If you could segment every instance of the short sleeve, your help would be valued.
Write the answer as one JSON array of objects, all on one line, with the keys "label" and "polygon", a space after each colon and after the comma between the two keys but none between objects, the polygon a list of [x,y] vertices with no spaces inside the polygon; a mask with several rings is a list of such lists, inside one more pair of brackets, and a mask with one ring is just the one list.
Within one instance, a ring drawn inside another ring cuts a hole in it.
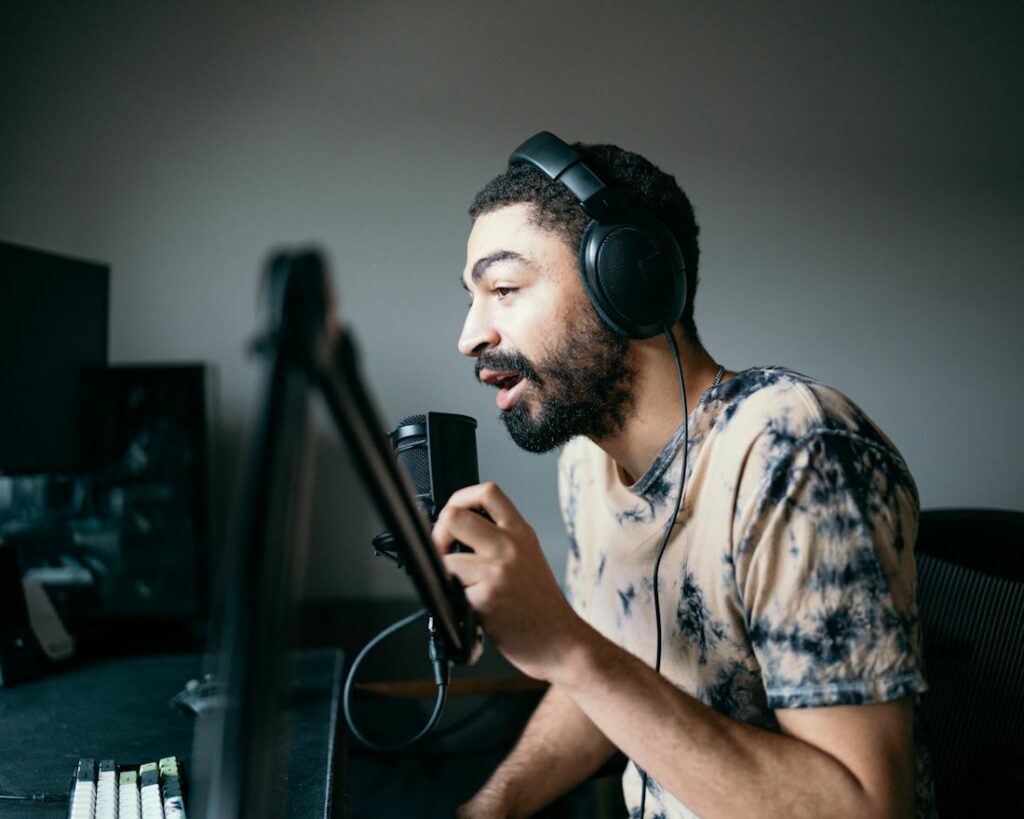
[{"label": "short sleeve", "polygon": [[769,706],[774,709],[889,701],[927,690],[922,671],[913,552],[918,510],[916,487],[896,452],[846,431],[826,430],[805,436],[767,466],[761,475],[745,475],[743,479],[759,481],[747,510],[737,510],[740,536],[733,546],[733,561],[753,651],[761,667]]}]

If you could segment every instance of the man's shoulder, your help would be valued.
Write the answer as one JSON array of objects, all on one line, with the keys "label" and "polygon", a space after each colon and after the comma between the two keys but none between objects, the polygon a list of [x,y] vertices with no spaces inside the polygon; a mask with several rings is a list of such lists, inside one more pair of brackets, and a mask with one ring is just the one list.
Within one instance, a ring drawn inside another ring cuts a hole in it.
[{"label": "man's shoulder", "polygon": [[761,486],[770,479],[780,487],[788,482],[787,476],[798,464],[811,465],[823,475],[831,475],[833,483],[842,474],[846,485],[851,481],[874,481],[884,474],[884,483],[894,488],[898,485],[916,497],[916,486],[908,466],[895,445],[865,412],[842,392],[805,375],[780,367],[766,367],[744,371],[721,386],[727,388],[714,397],[720,404],[711,415],[715,450],[736,464],[736,468],[752,486]]},{"label": "man's shoulder", "polygon": [[836,433],[861,439],[866,443],[895,451],[893,444],[865,412],[844,393],[813,378],[790,369],[776,366],[751,368],[740,372],[719,387],[713,397],[713,421],[720,433],[732,436],[755,438],[766,434],[793,444],[818,435]]}]

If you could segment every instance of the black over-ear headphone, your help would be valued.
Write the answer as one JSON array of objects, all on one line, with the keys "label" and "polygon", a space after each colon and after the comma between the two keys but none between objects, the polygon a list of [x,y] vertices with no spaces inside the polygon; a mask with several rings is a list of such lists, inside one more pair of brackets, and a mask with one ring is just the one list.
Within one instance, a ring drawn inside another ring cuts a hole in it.
[{"label": "black over-ear headphone", "polygon": [[532,136],[511,154],[508,165],[524,164],[532,165],[554,181],[563,183],[576,197],[591,220],[582,237],[580,249],[580,268],[585,288],[597,312],[608,326],[617,333],[635,339],[651,338],[679,320],[682,315],[687,295],[685,263],[677,239],[658,217],[622,192],[608,186],[587,166],[579,153],[553,134],[545,131]]}]

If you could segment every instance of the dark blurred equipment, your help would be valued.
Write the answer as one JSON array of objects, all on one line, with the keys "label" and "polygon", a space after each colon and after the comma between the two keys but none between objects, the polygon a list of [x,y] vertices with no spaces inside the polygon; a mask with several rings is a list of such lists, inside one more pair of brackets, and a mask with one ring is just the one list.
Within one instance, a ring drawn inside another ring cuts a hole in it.
[{"label": "dark blurred equipment", "polygon": [[102,458],[101,435],[103,407],[102,376],[107,363],[109,267],[0,241],[0,382],[4,391],[0,407],[0,474],[23,475],[84,473],[99,468]]},{"label": "dark blurred equipment", "polygon": [[0,541],[0,687],[9,686],[38,675],[43,665],[43,658],[40,646],[31,628],[25,597],[23,593],[21,575],[14,547]]},{"label": "dark blurred equipment", "polygon": [[[479,483],[478,461],[475,432],[478,422],[469,416],[438,412],[428,412],[403,419],[389,435],[388,440],[396,458],[411,481],[415,498],[432,525],[453,493],[461,488]],[[390,558],[399,567],[405,566],[406,560],[403,546],[389,530],[373,538],[374,553]]]},{"label": "dark blurred equipment", "polygon": [[129,643],[152,653],[155,634],[180,651],[200,648],[209,611],[209,573],[212,560],[209,530],[209,368],[199,364],[115,366],[107,372],[106,469],[96,477],[96,514],[73,529],[79,553],[98,581],[93,595],[77,595],[71,619],[84,639],[98,642],[118,633],[123,648]]},{"label": "dark blurred equipment", "polygon": [[983,509],[941,509],[922,511],[917,544],[918,598],[925,650],[926,672],[930,688],[921,700],[931,746],[938,812],[944,816],[1003,816],[1015,814],[1020,808],[1019,786],[1024,777],[1024,512]]},{"label": "dark blurred equipment", "polygon": [[72,476],[44,475],[0,478],[0,536],[16,551],[25,583],[41,588],[76,639],[79,652],[86,655],[194,651],[202,646],[209,605],[208,581],[211,545],[208,522],[208,368],[198,364],[111,367],[107,370],[98,390],[105,402],[104,418],[93,434],[104,443],[102,464],[92,472]]},{"label": "dark blurred equipment", "polygon": [[269,262],[263,287],[266,330],[255,346],[264,361],[266,381],[257,424],[251,440],[241,497],[223,561],[222,588],[215,612],[214,675],[225,686],[226,708],[208,710],[199,717],[195,742],[194,808],[200,819],[255,819],[280,816],[282,734],[279,726],[287,645],[293,636],[299,589],[307,548],[312,456],[309,417],[310,392],[319,391],[343,437],[384,524],[406,547],[410,574],[452,661],[471,661],[478,650],[479,629],[458,582],[448,575],[430,540],[427,524],[395,459],[385,445],[384,433],[361,375],[352,335],[336,321],[325,262],[316,251],[280,252]]},{"label": "dark blurred equipment", "polygon": [[[196,649],[207,613],[207,466],[205,369],[198,365],[167,367],[107,367],[109,267],[0,241],[0,452],[0,538],[7,546],[11,594],[0,629],[18,630],[16,612],[26,609],[33,637],[46,658],[34,670],[45,673],[51,663],[78,654]],[[25,676],[7,674],[5,685]]]}]

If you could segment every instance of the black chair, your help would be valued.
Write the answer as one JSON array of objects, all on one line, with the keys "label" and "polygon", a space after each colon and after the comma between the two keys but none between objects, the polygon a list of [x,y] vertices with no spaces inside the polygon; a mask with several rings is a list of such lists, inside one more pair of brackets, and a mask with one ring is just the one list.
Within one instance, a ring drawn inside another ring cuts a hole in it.
[{"label": "black chair", "polygon": [[1024,816],[1022,789],[1024,782],[1024,512],[981,509],[941,509],[922,511],[917,544],[918,599],[924,642],[925,670],[931,689],[921,700],[932,752],[937,805],[940,816]]}]

